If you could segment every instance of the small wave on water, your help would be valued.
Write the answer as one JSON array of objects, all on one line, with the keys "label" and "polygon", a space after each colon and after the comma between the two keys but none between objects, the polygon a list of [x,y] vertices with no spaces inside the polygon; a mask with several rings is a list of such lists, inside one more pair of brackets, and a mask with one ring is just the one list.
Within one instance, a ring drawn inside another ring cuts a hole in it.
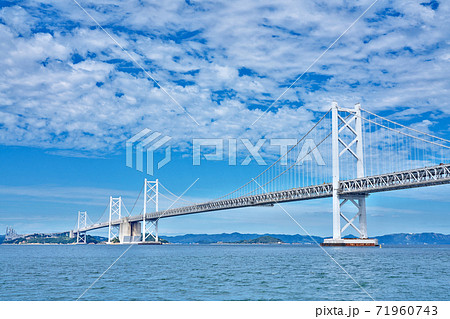
[{"label": "small wave on water", "polygon": [[[277,246],[233,245],[164,245],[160,246],[134,246],[101,277],[83,296],[82,300],[369,300],[367,294],[351,279],[318,247],[304,247],[296,245]],[[69,246],[35,246],[0,246],[0,300],[75,300],[122,254],[124,246],[89,245]],[[450,294],[450,247],[428,247],[409,248],[399,247],[367,248],[326,249],[330,254],[369,293],[377,300],[445,300]]]}]

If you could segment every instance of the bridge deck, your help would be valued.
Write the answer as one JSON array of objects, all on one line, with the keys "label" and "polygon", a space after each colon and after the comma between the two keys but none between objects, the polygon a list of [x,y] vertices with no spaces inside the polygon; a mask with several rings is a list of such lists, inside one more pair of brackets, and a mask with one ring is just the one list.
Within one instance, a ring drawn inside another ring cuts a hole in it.
[{"label": "bridge deck", "polygon": [[[146,214],[146,220],[153,220],[170,217],[214,211],[263,205],[295,201],[307,200],[328,197],[332,197],[333,188],[331,182],[326,184],[297,188],[262,194],[208,202],[195,205],[176,208]],[[442,164],[437,166],[429,167],[360,178],[340,182],[340,194],[343,195],[365,194],[411,188],[430,186],[450,183],[450,164]],[[138,215],[115,220],[110,224],[117,225],[126,220],[130,222],[142,221],[142,215]],[[80,230],[82,232],[103,228],[109,226],[109,222],[94,224]],[[73,230],[75,233],[79,230]]]}]

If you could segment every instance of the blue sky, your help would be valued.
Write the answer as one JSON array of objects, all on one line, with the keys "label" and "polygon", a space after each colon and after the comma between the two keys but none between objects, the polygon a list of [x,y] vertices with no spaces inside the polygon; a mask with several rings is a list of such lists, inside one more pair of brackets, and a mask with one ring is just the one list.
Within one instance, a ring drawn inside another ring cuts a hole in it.
[{"label": "blue sky", "polygon": [[[125,166],[125,140],[146,127],[172,137],[173,160],[154,175],[174,192],[180,195],[196,178],[200,179],[185,197],[196,202],[215,198],[232,190],[256,175],[262,168],[252,163],[248,166],[228,166],[226,162],[202,162],[202,166],[192,166],[191,138],[247,138],[255,143],[260,138],[298,138],[328,109],[333,99],[348,107],[359,101],[368,110],[445,138],[450,138],[449,70],[450,60],[448,27],[450,4],[438,1],[380,1],[337,42],[255,125],[251,125],[279,96],[373,1],[239,1],[169,1],[78,1],[182,107],[176,104],[72,0],[60,1],[0,1],[0,231],[10,224],[20,233],[68,230],[75,224],[77,210],[87,210],[93,221],[101,215],[110,195],[123,195],[127,207],[131,207],[147,175]],[[387,233],[433,231],[450,233],[448,185],[431,188],[372,195],[368,201],[369,233],[374,235]],[[302,233],[279,208],[253,208],[168,219],[161,221],[160,232],[169,234],[234,232]],[[331,235],[331,200],[287,204],[286,208],[314,235]],[[199,125],[186,115],[182,108],[188,111]]]}]

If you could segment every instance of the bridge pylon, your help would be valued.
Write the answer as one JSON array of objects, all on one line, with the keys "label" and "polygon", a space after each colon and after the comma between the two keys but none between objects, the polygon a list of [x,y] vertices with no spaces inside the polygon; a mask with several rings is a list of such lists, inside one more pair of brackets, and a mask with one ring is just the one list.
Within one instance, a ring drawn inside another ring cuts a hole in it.
[{"label": "bridge pylon", "polygon": [[155,181],[149,181],[145,178],[144,185],[144,202],[142,226],[142,242],[146,243],[148,238],[152,237],[154,243],[159,243],[158,228],[158,219],[147,219],[146,215],[149,207],[154,205],[155,209],[154,211],[157,212],[159,211],[159,182],[157,178]]},{"label": "bridge pylon", "polygon": [[[340,158],[345,155],[350,154],[356,161],[356,178],[365,178],[364,165],[363,135],[361,112],[361,106],[358,102],[353,109],[343,108],[339,107],[337,103],[333,101],[332,110],[332,149],[333,201],[333,239],[326,239],[322,245],[329,246],[374,246],[378,245],[377,239],[368,239],[367,229],[366,208],[366,198],[369,194],[363,193],[359,194],[342,196],[340,188]],[[351,220],[343,214],[342,207],[347,203],[351,203],[357,208],[357,212]],[[350,226],[355,229],[359,234],[359,239],[346,239],[342,238],[342,233]],[[342,135],[352,136],[350,141],[345,140]],[[345,112],[350,115],[346,117],[341,116],[339,112]],[[341,229],[341,218],[345,221],[345,225]],[[359,228],[354,223],[357,218],[359,218]]]},{"label": "bridge pylon", "polygon": [[121,214],[122,200],[120,196],[115,198],[115,197],[110,196],[109,213],[108,239],[108,244],[111,244],[114,240],[115,239],[119,239],[119,232],[120,226],[113,225],[112,222],[116,219],[121,219]]},{"label": "bridge pylon", "polygon": [[87,244],[87,238],[86,231],[82,232],[81,233],[80,229],[86,228],[87,224],[87,212],[85,211],[78,211],[77,233],[77,244]]}]

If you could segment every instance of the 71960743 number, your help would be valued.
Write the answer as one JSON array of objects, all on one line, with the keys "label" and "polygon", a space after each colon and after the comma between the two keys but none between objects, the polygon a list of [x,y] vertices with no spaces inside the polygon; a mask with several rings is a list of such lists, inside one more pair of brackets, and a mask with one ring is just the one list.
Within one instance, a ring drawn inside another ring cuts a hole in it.
[{"label": "71960743 number", "polygon": [[437,306],[399,306],[376,306],[378,310],[377,311],[377,315],[382,315],[386,316],[391,315],[395,316],[396,315],[400,315],[404,316],[405,315],[412,316],[425,315],[436,316],[438,313]]}]

